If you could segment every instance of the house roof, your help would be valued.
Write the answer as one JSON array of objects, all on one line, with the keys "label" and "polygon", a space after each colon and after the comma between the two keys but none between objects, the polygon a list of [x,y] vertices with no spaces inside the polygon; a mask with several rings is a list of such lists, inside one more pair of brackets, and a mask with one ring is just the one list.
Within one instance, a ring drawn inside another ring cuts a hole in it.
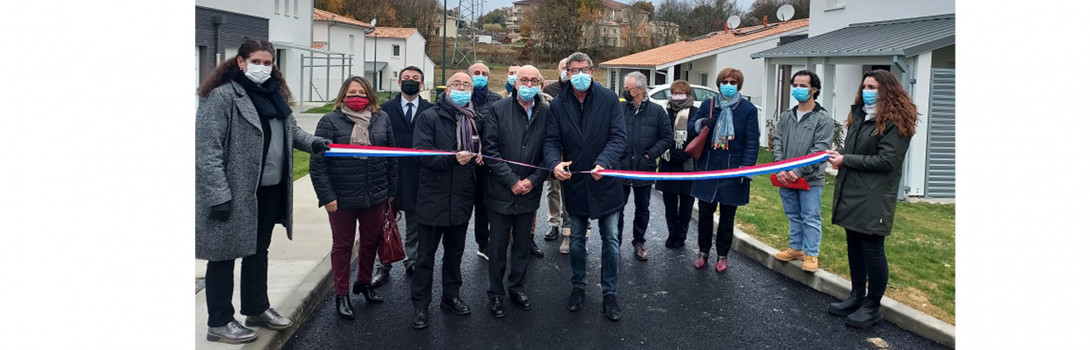
[{"label": "house roof", "polygon": [[315,8],[313,11],[313,21],[320,21],[331,22],[350,25],[367,28],[371,27],[370,23],[365,23],[351,18]]},{"label": "house roof", "polygon": [[697,38],[687,40],[607,61],[602,63],[602,67],[654,67],[719,50],[735,45],[784,33],[790,31],[806,27],[810,24],[808,19],[801,19],[773,24],[766,28],[761,25],[736,29],[728,32],[721,31],[713,32]]},{"label": "house roof", "polygon": [[367,35],[367,37],[390,38],[404,39],[408,38],[418,31],[414,28],[406,28],[384,27],[377,27],[373,33]]},{"label": "house roof", "polygon": [[914,56],[918,54],[951,45],[955,43],[955,14],[940,15],[854,24],[831,32],[800,40],[771,49],[753,54],[751,58],[831,57],[856,56]]}]

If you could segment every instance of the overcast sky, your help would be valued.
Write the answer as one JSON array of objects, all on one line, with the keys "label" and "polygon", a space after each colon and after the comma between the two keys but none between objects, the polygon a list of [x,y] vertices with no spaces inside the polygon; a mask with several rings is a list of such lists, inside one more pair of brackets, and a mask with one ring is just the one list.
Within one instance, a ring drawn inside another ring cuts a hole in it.
[{"label": "overcast sky", "polygon": [[[481,15],[494,9],[511,6],[511,3],[516,0],[485,0],[485,11]],[[754,0],[737,0],[739,7],[744,11],[748,9]],[[458,3],[458,0],[447,0],[447,5],[452,8],[456,7]],[[624,3],[631,3],[636,0],[615,0]],[[649,0],[657,6],[663,0]]]}]

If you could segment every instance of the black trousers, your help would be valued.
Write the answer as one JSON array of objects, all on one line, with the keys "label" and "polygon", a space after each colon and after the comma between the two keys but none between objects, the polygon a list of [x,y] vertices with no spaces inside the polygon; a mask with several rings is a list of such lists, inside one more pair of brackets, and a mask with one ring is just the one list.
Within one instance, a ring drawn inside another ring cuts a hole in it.
[{"label": "black trousers", "polygon": [[878,304],[883,297],[888,281],[888,265],[884,247],[884,236],[866,234],[846,229],[847,239],[847,250],[852,286],[851,294],[862,296],[866,291],[866,298]]},{"label": "black trousers", "polygon": [[[249,316],[258,315],[270,307],[267,291],[268,263],[268,250],[274,225],[283,215],[284,206],[283,201],[284,189],[282,185],[260,187],[257,192],[258,219],[256,252],[252,255],[242,258],[240,291],[241,307],[241,314]],[[234,320],[235,311],[232,304],[234,284],[233,274],[235,259],[220,261],[209,261],[206,270],[206,302],[209,315],[207,325],[211,327],[221,327]]]},{"label": "black trousers", "polygon": [[[715,238],[715,243],[717,255],[722,256],[726,256],[731,248],[733,237],[733,232],[734,222],[737,206],[723,204],[719,204],[719,225],[716,231]],[[712,243],[712,239],[713,219],[717,203],[710,203],[700,200],[699,204],[698,227],[698,243],[699,251],[705,253],[709,253]]]},{"label": "black trousers", "polygon": [[[629,196],[634,193],[635,211],[635,217],[633,221],[633,237],[632,242],[633,246],[645,243],[645,235],[649,222],[650,211],[649,210],[651,193],[653,186],[649,185],[636,187],[627,185],[623,185],[625,206],[627,204]],[[623,243],[624,221],[624,207],[622,206],[618,220],[618,241]]]},{"label": "black trousers", "polygon": [[418,254],[412,279],[411,292],[411,299],[414,307],[418,309],[428,309],[432,300],[433,274],[435,262],[435,256],[441,242],[444,249],[442,268],[442,287],[444,300],[459,297],[460,288],[462,284],[462,275],[460,267],[465,245],[468,223],[459,225],[453,226],[433,226],[418,224]]},{"label": "black trousers", "polygon": [[508,243],[511,242],[510,272],[507,276],[509,290],[521,292],[526,276],[532,240],[531,228],[536,212],[516,215],[503,215],[491,210],[489,214],[491,233],[489,251],[489,277],[490,287],[487,293],[490,297],[503,297],[506,290],[503,281],[507,269]]},{"label": "black trousers", "polygon": [[692,214],[692,210],[694,203],[694,197],[687,195],[681,195],[664,192],[662,192],[662,196],[665,209],[665,214],[669,235],[667,241],[683,243],[686,239]]},{"label": "black trousers", "polygon": [[486,167],[477,167],[477,180],[475,189],[474,206],[474,238],[479,248],[483,248],[483,251],[488,251],[490,233],[489,226],[489,210],[485,207],[485,203],[487,183],[484,179],[488,179],[489,174]]}]

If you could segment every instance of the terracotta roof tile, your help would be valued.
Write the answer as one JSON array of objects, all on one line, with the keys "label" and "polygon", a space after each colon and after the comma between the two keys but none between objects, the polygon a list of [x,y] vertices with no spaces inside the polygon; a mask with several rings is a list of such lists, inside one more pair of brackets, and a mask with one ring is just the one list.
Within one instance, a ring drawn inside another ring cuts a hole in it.
[{"label": "terracotta roof tile", "polygon": [[380,38],[393,38],[404,39],[408,38],[418,31],[414,28],[406,28],[384,27],[377,27],[375,31],[371,34],[367,35],[369,37],[375,37],[376,35]]},{"label": "terracotta roof tile", "polygon": [[323,21],[339,23],[369,28],[372,26],[368,23],[365,23],[351,18],[315,8],[313,11],[313,21]]},{"label": "terracotta roof tile", "polygon": [[736,35],[735,32],[742,33],[760,28],[761,26],[739,28],[727,33],[721,31],[713,32],[709,37],[691,41],[682,41],[611,60],[599,64],[603,66],[646,67],[653,67],[728,47],[734,45],[779,34],[808,26],[809,19],[800,19],[780,23],[770,29],[745,35]]}]

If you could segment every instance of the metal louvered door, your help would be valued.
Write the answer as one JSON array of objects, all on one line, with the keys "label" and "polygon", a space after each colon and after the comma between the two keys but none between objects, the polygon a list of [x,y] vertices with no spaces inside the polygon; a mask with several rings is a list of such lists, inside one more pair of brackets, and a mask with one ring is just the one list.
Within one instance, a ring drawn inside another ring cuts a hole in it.
[{"label": "metal louvered door", "polygon": [[931,79],[931,91],[928,130],[926,178],[924,197],[929,198],[955,198],[955,190],[955,73],[955,69],[933,69]]}]

